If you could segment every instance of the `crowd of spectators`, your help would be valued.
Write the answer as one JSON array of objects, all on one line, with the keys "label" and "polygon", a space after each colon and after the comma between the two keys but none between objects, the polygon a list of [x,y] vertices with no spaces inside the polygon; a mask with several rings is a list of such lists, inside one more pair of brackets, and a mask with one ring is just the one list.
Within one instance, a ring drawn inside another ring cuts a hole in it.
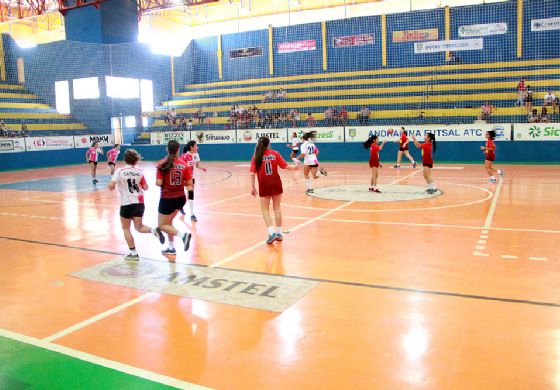
[{"label": "crowd of spectators", "polygon": [[15,130],[10,128],[5,124],[4,120],[0,120],[0,137],[8,138],[25,137],[29,136],[29,131],[26,123],[22,122],[21,124],[21,128],[19,130]]},{"label": "crowd of spectators", "polygon": [[265,103],[271,101],[285,98],[287,93],[283,88],[278,89],[280,90],[270,90],[265,93],[263,99],[262,103]]},{"label": "crowd of spectators", "polygon": [[175,108],[168,108],[165,113],[163,119],[166,124],[174,130],[181,130],[186,131],[193,130],[197,125],[199,129],[203,127],[204,124],[210,124],[211,120],[206,114],[203,108],[200,108],[191,116],[187,114],[182,115],[178,115],[178,114]]},{"label": "crowd of spectators", "polygon": [[526,79],[522,78],[518,83],[516,87],[518,98],[515,103],[515,106],[525,107],[528,113],[527,120],[532,123],[535,122],[550,122],[550,115],[547,107],[552,108],[552,115],[554,115],[558,108],[558,112],[560,115],[560,97],[556,95],[550,90],[549,90],[544,94],[542,102],[541,113],[539,114],[537,109],[533,108],[535,100],[534,95],[534,91],[532,87],[526,83]]}]

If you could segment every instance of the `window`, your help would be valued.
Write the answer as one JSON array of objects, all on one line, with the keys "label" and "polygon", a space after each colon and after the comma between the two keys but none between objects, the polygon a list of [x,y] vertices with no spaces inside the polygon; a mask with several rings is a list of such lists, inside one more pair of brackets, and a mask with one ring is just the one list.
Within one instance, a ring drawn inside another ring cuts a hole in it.
[{"label": "window", "polygon": [[97,77],[92,77],[88,78],[74,79],[73,82],[73,93],[74,99],[94,99],[99,98],[100,94],[99,90],[98,79]]},{"label": "window", "polygon": [[107,96],[113,98],[123,98],[121,99],[139,98],[139,83],[138,79],[118,77],[106,76]]},{"label": "window", "polygon": [[124,119],[126,129],[127,128],[132,128],[136,127],[136,118],[133,116],[126,116]]},{"label": "window", "polygon": [[151,80],[142,79],[140,82],[141,107],[141,112],[153,112],[154,103],[153,98],[153,84]]},{"label": "window", "polygon": [[70,104],[69,89],[69,85],[68,81],[59,81],[55,83],[55,89],[56,109],[58,113],[63,114],[70,114]]}]

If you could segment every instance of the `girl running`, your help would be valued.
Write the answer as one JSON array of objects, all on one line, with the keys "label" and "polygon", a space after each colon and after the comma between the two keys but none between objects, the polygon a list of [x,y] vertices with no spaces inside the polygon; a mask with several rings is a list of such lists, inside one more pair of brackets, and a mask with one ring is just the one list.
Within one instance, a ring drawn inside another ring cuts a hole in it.
[{"label": "girl running", "polygon": [[99,155],[99,154],[103,154],[103,150],[99,147],[99,143],[98,142],[94,142],[91,147],[90,147],[86,153],[86,160],[90,166],[90,170],[93,182],[93,184],[97,184],[99,182],[96,178],[96,172]]},{"label": "girl running", "polygon": [[496,183],[497,181],[494,175],[494,171],[498,173],[498,175],[503,175],[503,171],[500,169],[494,169],[493,164],[496,156],[495,154],[496,146],[494,142],[496,135],[495,131],[486,131],[485,137],[487,140],[485,146],[481,146],[480,149],[484,152],[485,156],[485,169],[489,176],[488,183]]},{"label": "girl running", "polygon": [[[190,140],[187,144],[183,149],[183,154],[181,157],[187,164],[191,172],[192,180],[192,185],[189,187],[187,187],[188,195],[188,203],[191,215],[191,222],[197,222],[197,218],[194,214],[194,187],[195,183],[194,174],[195,168],[201,169],[205,172],[208,170],[200,165],[200,158],[198,152],[198,145],[195,140]],[[184,209],[180,209],[181,214],[185,215]]]},{"label": "girl running", "polygon": [[[316,131],[311,131],[303,134],[302,138],[304,142],[301,146],[301,154],[291,160],[295,162],[302,158],[304,159],[304,171],[303,171],[307,186],[306,194],[314,193],[313,186],[313,179],[317,179],[321,176],[327,176],[327,172],[324,168],[320,168],[318,173],[319,163],[317,157],[319,150],[312,141],[315,139]],[[308,177],[310,172],[312,174],[312,178]]]},{"label": "girl running", "polygon": [[411,162],[413,166],[415,169],[417,165],[412,156],[410,155],[409,150],[409,142],[407,134],[407,132],[404,127],[401,127],[401,136],[398,142],[399,142],[399,148],[397,156],[397,162],[395,166],[394,164],[394,168],[400,168],[400,165],[402,158],[403,153]]},{"label": "girl running", "polygon": [[383,148],[386,141],[382,142],[381,145],[378,145],[378,135],[372,135],[367,141],[363,143],[364,149],[370,149],[370,154],[369,165],[371,169],[372,174],[370,184],[369,191],[377,193],[382,193],[377,187],[378,170],[380,167],[379,153]]},{"label": "girl running", "polygon": [[112,177],[115,171],[115,167],[116,161],[120,153],[120,145],[115,143],[114,148],[107,152],[107,158],[109,167],[111,171],[111,175]]},{"label": "girl running", "polygon": [[192,186],[192,175],[187,163],[178,157],[180,145],[176,140],[170,140],[167,146],[168,156],[158,163],[156,181],[156,185],[161,187],[161,195],[158,210],[158,225],[159,229],[168,234],[168,248],[163,251],[164,254],[171,255],[177,254],[173,242],[175,235],[179,235],[183,241],[185,252],[189,249],[190,242],[192,235],[188,232],[179,232],[173,225],[173,220],[176,215],[184,206],[186,202],[184,187],[188,186]]},{"label": "girl running", "polygon": [[[271,244],[275,241],[283,241],[282,228],[282,223],[281,202],[283,190],[281,178],[278,173],[278,167],[289,170],[296,170],[298,165],[292,166],[287,164],[286,162],[278,152],[270,149],[270,139],[265,136],[259,138],[251,163],[251,194],[256,197],[257,193],[255,185],[255,176],[257,176],[259,187],[258,193],[260,200],[261,212],[268,231],[269,236],[265,243]],[[275,216],[276,231],[272,222],[269,209],[271,200]]]},{"label": "girl running", "polygon": [[159,228],[151,228],[143,224],[142,220],[145,209],[143,192],[149,189],[141,169],[136,168],[137,163],[142,157],[133,149],[128,149],[124,154],[125,167],[117,169],[110,180],[107,188],[111,191],[118,187],[121,201],[120,216],[121,224],[126,242],[130,250],[129,254],[125,256],[125,260],[139,261],[139,256],[135,247],[134,239],[131,233],[131,222],[133,222],[137,231],[141,233],[152,233],[159,239],[162,244],[166,241]]},{"label": "girl running", "polygon": [[291,141],[291,144],[289,144],[286,146],[292,149],[292,151],[290,155],[290,159],[292,159],[297,156],[297,155],[299,151],[299,144],[300,142],[297,136],[297,132],[293,132]]},{"label": "girl running", "polygon": [[436,141],[434,133],[427,133],[425,136],[425,142],[421,145],[413,134],[412,138],[415,146],[421,149],[422,155],[423,171],[423,175],[428,185],[427,193],[430,194],[437,192],[437,189],[432,177],[431,171],[433,167],[433,158],[432,153],[435,153],[436,149]]}]

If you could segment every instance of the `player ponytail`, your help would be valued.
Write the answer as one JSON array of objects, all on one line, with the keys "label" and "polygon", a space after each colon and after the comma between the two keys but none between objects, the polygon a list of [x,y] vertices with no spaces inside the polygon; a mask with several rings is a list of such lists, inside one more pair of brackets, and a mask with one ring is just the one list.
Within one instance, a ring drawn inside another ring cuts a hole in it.
[{"label": "player ponytail", "polygon": [[178,141],[174,140],[170,140],[167,146],[168,156],[160,166],[159,168],[160,172],[165,173],[166,173],[172,168],[174,159],[177,157],[177,152],[179,151],[180,145]]},{"label": "player ponytail", "polygon": [[488,131],[489,138],[492,140],[494,140],[496,136],[496,132],[493,130],[489,130],[491,131]]},{"label": "player ponytail", "polygon": [[377,135],[373,135],[369,137],[368,140],[363,143],[364,150],[365,149],[369,149],[373,143],[377,142],[378,137]]},{"label": "player ponytail", "polygon": [[260,136],[257,145],[255,149],[254,159],[255,163],[255,167],[257,171],[259,170],[262,164],[262,160],[264,155],[264,153],[269,146],[270,145],[270,141],[269,137],[264,136]]},{"label": "player ponytail", "polygon": [[302,135],[302,139],[306,141],[309,140],[315,140],[317,132],[318,131],[309,131],[311,132],[307,132]]},{"label": "player ponytail", "polygon": [[131,165],[135,165],[141,158],[140,154],[135,150],[133,149],[127,149],[124,155],[124,160],[127,164]]},{"label": "player ponytail", "polygon": [[404,127],[401,127],[402,133],[407,136],[408,136],[408,134]]},{"label": "player ponytail", "polygon": [[196,145],[196,141],[192,140],[185,145],[183,149],[183,153],[185,153],[190,152],[195,145]]},{"label": "player ponytail", "polygon": [[429,139],[433,146],[433,153],[437,152],[436,151],[436,139],[434,134],[432,133],[427,133]]}]

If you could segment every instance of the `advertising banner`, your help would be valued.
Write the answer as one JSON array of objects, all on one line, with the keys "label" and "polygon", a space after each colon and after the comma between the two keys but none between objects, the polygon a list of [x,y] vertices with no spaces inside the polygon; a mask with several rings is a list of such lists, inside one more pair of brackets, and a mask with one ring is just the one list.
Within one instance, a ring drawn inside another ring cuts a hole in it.
[{"label": "advertising banner", "polygon": [[318,127],[316,128],[307,128],[291,129],[287,129],[288,133],[288,139],[291,140],[292,138],[292,133],[296,132],[300,141],[303,133],[311,131],[317,131],[316,140],[317,143],[328,142],[344,142],[344,127]]},{"label": "advertising banner", "polygon": [[556,30],[560,29],[560,17],[554,17],[552,18],[551,18],[531,20],[531,30],[532,32],[543,31]]},{"label": "advertising banner", "polygon": [[529,141],[556,141],[560,140],[560,123],[531,123],[527,124],[514,124],[513,126],[514,140]]},{"label": "advertising banner", "polygon": [[[418,126],[414,125],[408,126],[404,126],[410,139],[413,134],[417,138],[419,142],[423,142],[425,134],[431,132],[436,136],[437,142],[454,141],[484,141],[486,131],[492,130],[496,132],[496,141],[511,140],[511,124],[461,124],[459,125],[434,125]],[[346,127],[346,142],[363,142],[369,138],[369,136],[376,134],[381,141],[396,141],[401,135],[401,126],[360,126],[356,127]]]},{"label": "advertising banner", "polygon": [[106,135],[84,135],[74,136],[74,148],[87,148],[91,147],[94,142],[98,142],[100,147],[114,146],[114,137],[111,133]]},{"label": "advertising banner", "polygon": [[51,150],[70,149],[74,148],[74,136],[64,136],[56,137],[31,137],[25,138],[26,151],[40,151]]},{"label": "advertising banner", "polygon": [[231,144],[236,143],[236,137],[235,130],[209,130],[207,131],[203,130],[201,131],[196,131],[193,135],[193,140],[200,144]]},{"label": "advertising banner", "polygon": [[370,45],[374,45],[374,33],[364,34],[348,36],[336,37],[333,38],[333,47],[336,48],[357,46]]},{"label": "advertising banner", "polygon": [[471,25],[459,26],[458,31],[459,37],[489,36],[490,35],[504,34],[507,33],[507,23],[492,23],[490,24],[483,24]]},{"label": "advertising banner", "polygon": [[409,30],[397,31],[393,31],[392,36],[392,43],[400,43],[422,41],[437,41],[439,37],[439,32],[437,28],[432,29]]},{"label": "advertising banner", "polygon": [[483,41],[482,37],[477,39],[450,40],[446,41],[439,41],[419,42],[414,44],[414,50],[415,54],[432,53],[450,51],[483,50]]},{"label": "advertising banner", "polygon": [[306,40],[302,41],[290,42],[282,43],[278,44],[278,53],[281,54],[295,52],[307,51],[316,50],[316,40]]},{"label": "advertising banner", "polygon": [[237,130],[237,143],[257,143],[259,137],[264,136],[270,137],[271,143],[287,143],[287,132],[285,128],[281,129],[257,129]]},{"label": "advertising banner", "polygon": [[263,52],[263,48],[261,47],[251,47],[247,48],[242,48],[234,49],[230,50],[229,55],[230,59],[242,58],[256,56],[262,56]]},{"label": "advertising banner", "polygon": [[189,132],[181,131],[175,132],[154,132],[150,133],[150,143],[153,145],[165,145],[171,140],[175,140],[182,144],[184,144],[191,140]]},{"label": "advertising banner", "polygon": [[25,143],[24,138],[0,138],[0,153],[8,153],[21,152],[25,151]]}]

